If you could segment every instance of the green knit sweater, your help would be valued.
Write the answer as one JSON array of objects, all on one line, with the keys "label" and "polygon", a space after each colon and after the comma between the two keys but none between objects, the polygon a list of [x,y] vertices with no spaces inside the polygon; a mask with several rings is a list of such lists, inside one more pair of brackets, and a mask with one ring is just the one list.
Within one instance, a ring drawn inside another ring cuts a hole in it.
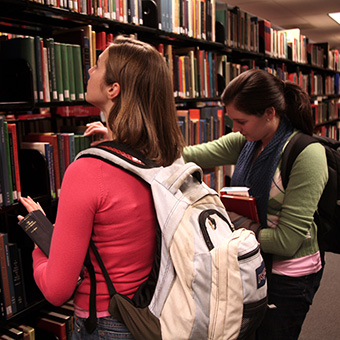
[{"label": "green knit sweater", "polygon": [[[297,158],[293,166],[286,191],[283,189],[280,172],[281,166],[281,156],[273,180],[268,205],[268,227],[261,231],[259,241],[264,252],[274,254],[273,260],[277,261],[302,257],[316,253],[318,249],[316,234],[316,227],[313,217],[320,198],[328,179],[327,162],[324,147],[318,143],[313,143],[304,149]],[[235,164],[246,140],[240,133],[230,133],[214,141],[194,146],[189,146],[184,149],[183,156],[186,162],[193,161],[204,169],[229,164]],[[295,131],[288,140],[297,132]]]}]

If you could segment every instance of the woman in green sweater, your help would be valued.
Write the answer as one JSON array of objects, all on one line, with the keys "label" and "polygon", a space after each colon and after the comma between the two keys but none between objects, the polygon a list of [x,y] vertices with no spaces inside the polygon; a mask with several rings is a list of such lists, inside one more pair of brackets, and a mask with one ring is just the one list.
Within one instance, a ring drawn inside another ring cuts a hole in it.
[{"label": "woman in green sweater", "polygon": [[295,84],[290,82],[284,82],[266,71],[257,69],[244,72],[230,82],[222,94],[222,100],[229,116],[233,121],[233,132],[223,136],[217,140],[203,144],[185,147],[184,156],[185,161],[194,161],[203,168],[208,168],[228,164],[236,164],[231,182],[231,186],[248,186],[252,195],[257,199],[261,229],[257,236],[264,254],[272,260],[267,263],[267,270],[271,270],[268,294],[269,302],[265,317],[257,332],[256,339],[285,340],[298,339],[302,325],[320,283],[323,269],[323,261],[318,247],[315,222],[313,217],[320,198],[328,179],[327,162],[324,147],[317,143],[311,144],[302,151],[293,165],[286,190],[283,187],[280,174],[282,153],[287,143],[293,135],[300,131],[311,135],[313,131],[313,122],[308,94]]}]

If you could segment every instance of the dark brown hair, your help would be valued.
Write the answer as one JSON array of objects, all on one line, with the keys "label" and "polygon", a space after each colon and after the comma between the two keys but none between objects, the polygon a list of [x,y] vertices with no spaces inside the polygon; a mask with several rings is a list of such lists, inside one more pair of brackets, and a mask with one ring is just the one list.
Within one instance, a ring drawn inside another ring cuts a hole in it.
[{"label": "dark brown hair", "polygon": [[109,56],[107,60],[105,81],[108,85],[117,82],[120,86],[120,93],[108,117],[108,124],[113,133],[113,140],[127,144],[141,152],[150,159],[165,166],[171,164],[181,155],[184,145],[183,137],[178,124],[171,76],[169,68],[162,56],[153,46],[130,37],[118,36],[108,48]]},{"label": "dark brown hair", "polygon": [[277,115],[282,118],[285,117],[290,121],[293,127],[307,134],[312,135],[314,127],[309,95],[303,89],[293,82],[287,81],[283,81],[266,71],[261,69],[252,69],[242,73],[231,81],[227,86],[222,94],[221,98],[224,104],[227,105],[232,103],[238,110],[250,115],[262,116],[267,108],[274,107]]}]

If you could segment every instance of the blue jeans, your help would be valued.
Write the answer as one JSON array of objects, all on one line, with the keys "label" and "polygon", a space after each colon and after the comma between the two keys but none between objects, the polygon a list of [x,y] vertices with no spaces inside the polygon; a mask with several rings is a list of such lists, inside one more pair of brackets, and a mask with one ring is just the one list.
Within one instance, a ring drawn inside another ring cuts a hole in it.
[{"label": "blue jeans", "polygon": [[291,277],[272,274],[268,291],[268,307],[264,319],[256,333],[256,340],[297,340],[301,331],[302,325],[311,305],[315,294],[319,287],[323,272],[323,268],[317,273],[300,277]]},{"label": "blue jeans", "polygon": [[86,319],[77,317],[75,315],[74,322],[74,330],[72,336],[72,340],[107,340],[111,339],[120,340],[134,340],[133,336],[126,327],[125,325],[117,321],[112,317],[98,318],[97,322],[97,326],[93,333],[90,334],[86,331],[84,323]]}]

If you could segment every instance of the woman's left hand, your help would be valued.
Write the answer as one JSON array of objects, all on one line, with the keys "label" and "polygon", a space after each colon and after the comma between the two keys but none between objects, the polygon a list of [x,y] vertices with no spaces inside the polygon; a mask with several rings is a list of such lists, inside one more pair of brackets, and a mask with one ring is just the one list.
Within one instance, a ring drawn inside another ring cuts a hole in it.
[{"label": "woman's left hand", "polygon": [[[20,201],[24,206],[27,209],[28,213],[35,210],[41,210],[45,215],[45,213],[41,206],[39,202],[35,202],[32,198],[28,196],[27,198],[23,197],[20,198]],[[20,215],[17,216],[17,217],[19,221],[23,219],[24,217]]]}]

